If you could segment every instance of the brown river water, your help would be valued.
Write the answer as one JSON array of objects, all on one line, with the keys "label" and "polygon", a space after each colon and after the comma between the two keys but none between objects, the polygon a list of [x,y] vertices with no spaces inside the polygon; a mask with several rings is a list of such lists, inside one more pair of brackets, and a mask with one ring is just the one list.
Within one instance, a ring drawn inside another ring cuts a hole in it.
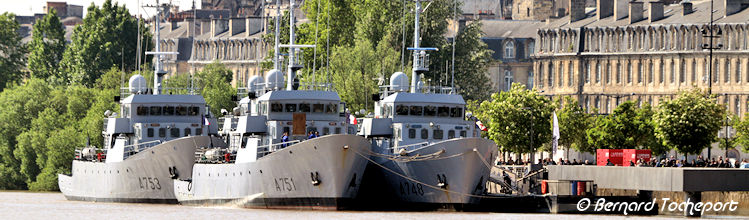
[{"label": "brown river water", "polygon": [[566,219],[636,219],[640,218],[661,219],[665,216],[647,217],[596,215],[564,215],[542,214],[490,213],[460,212],[384,212],[362,211],[316,211],[282,210],[250,209],[231,207],[199,207],[176,205],[115,203],[102,203],[71,201],[67,201],[61,193],[44,193],[20,191],[0,191],[0,220],[16,220],[35,219],[52,220],[75,219],[95,219],[99,220],[122,219],[198,219],[202,220],[245,219],[351,219],[359,220],[374,219],[398,220],[403,219],[422,219],[437,220],[460,219],[476,220],[481,219]]}]

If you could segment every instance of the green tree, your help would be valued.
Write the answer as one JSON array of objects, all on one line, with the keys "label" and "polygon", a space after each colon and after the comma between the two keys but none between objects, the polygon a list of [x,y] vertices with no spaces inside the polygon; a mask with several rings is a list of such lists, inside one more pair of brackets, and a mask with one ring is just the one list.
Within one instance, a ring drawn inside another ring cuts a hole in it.
[{"label": "green tree", "polygon": [[682,91],[676,99],[661,102],[657,111],[654,116],[655,127],[656,135],[668,146],[674,148],[681,153],[692,154],[697,154],[716,140],[717,133],[722,123],[725,112],[725,106],[717,104],[714,96],[709,96],[699,90],[696,89],[688,91]]},{"label": "green tree", "polygon": [[523,153],[536,152],[531,150],[531,138],[532,136],[533,149],[538,149],[545,143],[551,141],[552,112],[555,108],[555,104],[550,100],[542,96],[535,90],[527,90],[523,84],[514,83],[510,91],[492,94],[491,100],[483,101],[478,108],[471,109],[472,113],[488,127],[487,137],[495,141],[502,150],[517,153]]},{"label": "green tree", "polygon": [[560,135],[559,144],[576,150],[579,152],[584,152],[595,153],[595,147],[587,142],[586,131],[590,128],[593,121],[591,116],[585,112],[585,110],[580,106],[578,101],[569,96],[563,96],[563,107],[558,112],[558,119]]},{"label": "green tree", "polygon": [[217,116],[221,115],[219,110],[223,109],[232,110],[237,104],[232,100],[232,96],[237,94],[237,90],[229,83],[232,79],[232,71],[217,61],[205,66],[201,71],[200,71],[195,74],[194,85],[195,88],[200,88],[199,93],[205,98],[207,105],[211,107],[210,109],[212,114]]},{"label": "green tree", "polygon": [[15,19],[15,15],[11,13],[6,12],[0,15],[0,92],[4,89],[8,83],[17,81],[22,78],[25,61],[26,48],[21,41],[21,36],[16,31],[21,27]]},{"label": "green tree", "polygon": [[34,24],[32,34],[32,39],[28,46],[30,51],[28,59],[28,68],[32,77],[46,79],[55,77],[49,81],[59,81],[58,75],[59,69],[59,63],[62,59],[63,53],[65,49],[65,40],[64,36],[65,32],[64,28],[57,15],[55,10],[51,9],[49,13],[45,17]]},{"label": "green tree", "polygon": [[[106,0],[99,8],[92,3],[87,10],[87,15],[83,20],[83,24],[75,27],[70,44],[65,50],[61,64],[66,75],[61,77],[70,83],[92,86],[101,75],[112,67],[129,71],[136,69],[138,64],[136,59],[138,28],[137,20],[132,16],[124,5],[113,4],[111,0]],[[141,28],[143,55],[152,45],[149,29],[143,26]]]},{"label": "green tree", "polygon": [[597,117],[593,127],[586,132],[588,140],[588,143],[599,149],[634,149],[642,145],[646,133],[653,132],[645,130],[648,122],[646,118],[638,117],[638,109],[637,104],[633,101],[627,101],[620,104],[611,115]]},{"label": "green tree", "polygon": [[737,147],[741,145],[741,149],[745,152],[749,152],[749,113],[745,113],[744,118],[742,119],[738,119],[733,120],[733,129],[734,127],[736,133],[735,144]]}]

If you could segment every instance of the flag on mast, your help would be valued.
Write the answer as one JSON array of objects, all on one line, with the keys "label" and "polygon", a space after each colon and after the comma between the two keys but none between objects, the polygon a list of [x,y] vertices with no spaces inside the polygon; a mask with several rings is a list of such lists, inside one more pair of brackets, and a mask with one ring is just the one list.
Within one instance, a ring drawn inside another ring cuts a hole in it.
[{"label": "flag on mast", "polygon": [[558,119],[557,118],[556,112],[554,112],[553,115],[553,129],[552,133],[553,137],[552,148],[552,155],[556,153],[558,145],[558,141],[560,136],[559,131]]}]

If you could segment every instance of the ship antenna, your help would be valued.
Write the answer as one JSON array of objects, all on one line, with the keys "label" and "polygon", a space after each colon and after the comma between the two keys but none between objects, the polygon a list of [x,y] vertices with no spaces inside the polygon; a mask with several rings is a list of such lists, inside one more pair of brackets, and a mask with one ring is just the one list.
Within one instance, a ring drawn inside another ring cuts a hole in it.
[{"label": "ship antenna", "polygon": [[295,15],[294,17],[295,0],[290,0],[289,14],[290,14],[289,24],[290,32],[289,36],[290,36],[288,45],[279,45],[282,47],[289,48],[289,57],[287,77],[287,90],[295,90],[294,82],[296,71],[303,67],[301,63],[299,62],[299,58],[296,53],[299,51],[299,48],[314,48],[316,45],[299,45],[295,44]]},{"label": "ship antenna", "polygon": [[166,71],[162,69],[162,55],[177,55],[179,52],[162,52],[160,49],[160,19],[162,7],[159,3],[159,0],[156,0],[156,6],[146,6],[149,7],[155,7],[157,11],[155,18],[155,51],[151,52],[146,52],[147,55],[154,55],[155,62],[154,69],[154,85],[153,94],[158,96],[161,92],[161,88],[162,76],[166,74]]},{"label": "ship antenna", "polygon": [[281,12],[280,8],[281,6],[281,0],[276,0],[276,9],[275,30],[275,38],[273,64],[274,62],[274,69],[280,70],[279,58],[280,54],[279,50],[280,38],[280,34]]},{"label": "ship antenna", "polygon": [[455,47],[457,39],[458,32],[460,27],[457,15],[457,2],[459,1],[455,1],[454,6],[454,21],[456,26],[455,29],[455,33],[453,37],[452,48],[451,78],[451,93],[454,93],[455,89],[454,80],[455,74],[454,76],[455,67],[454,69],[455,63]]},{"label": "ship antenna", "polygon": [[436,51],[438,48],[421,48],[419,42],[420,44],[420,38],[419,17],[422,10],[421,7],[421,2],[426,0],[415,0],[415,15],[414,42],[414,47],[407,50],[413,50],[413,67],[411,79],[411,93],[419,93],[421,88],[417,88],[419,80],[419,74],[428,71],[428,64],[429,56],[425,51]]}]

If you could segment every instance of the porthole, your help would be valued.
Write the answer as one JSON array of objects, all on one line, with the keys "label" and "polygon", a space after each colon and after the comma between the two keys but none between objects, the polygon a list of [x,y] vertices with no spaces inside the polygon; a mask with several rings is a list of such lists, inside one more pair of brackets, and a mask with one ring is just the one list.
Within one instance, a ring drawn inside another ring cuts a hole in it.
[{"label": "porthole", "polygon": [[258,171],[262,174],[263,173],[262,170],[260,170]]}]

